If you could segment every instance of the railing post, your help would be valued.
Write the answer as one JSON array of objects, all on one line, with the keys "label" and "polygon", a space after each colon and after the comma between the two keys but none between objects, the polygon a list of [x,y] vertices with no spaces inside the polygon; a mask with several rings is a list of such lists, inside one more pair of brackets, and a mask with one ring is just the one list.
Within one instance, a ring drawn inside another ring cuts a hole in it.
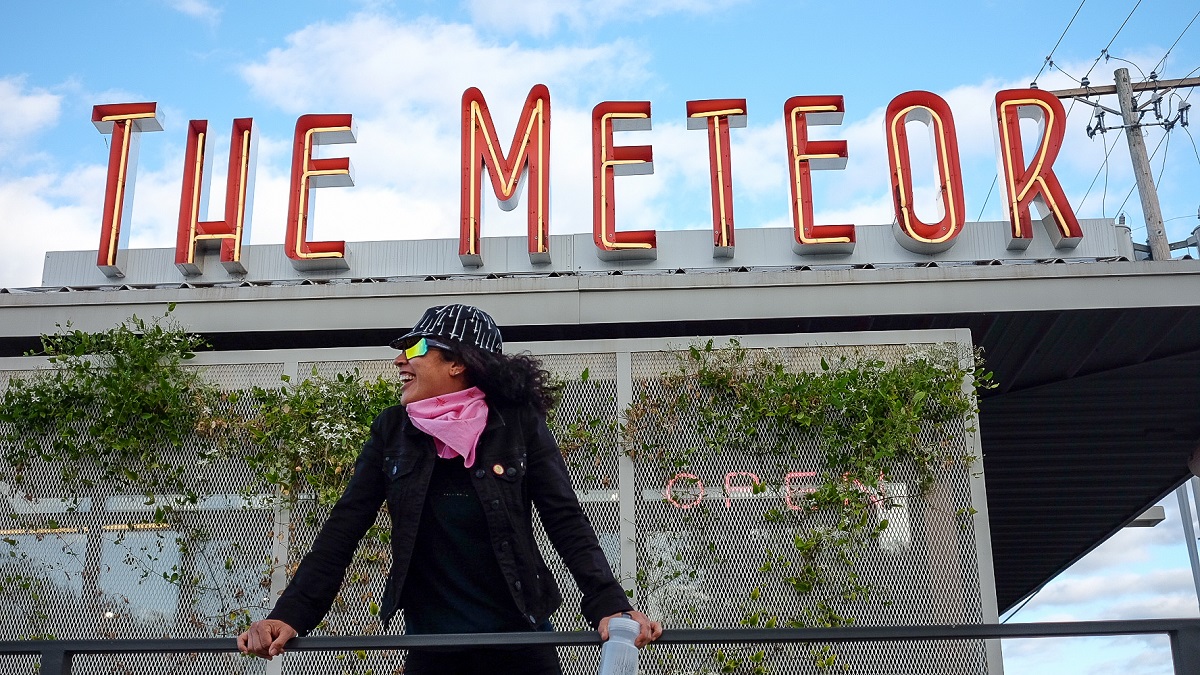
[{"label": "railing post", "polygon": [[72,654],[60,648],[56,648],[48,645],[41,651],[40,662],[39,675],[70,675]]},{"label": "railing post", "polygon": [[1169,632],[1173,659],[1174,671],[1177,675],[1186,675],[1200,672],[1200,627],[1184,627]]}]

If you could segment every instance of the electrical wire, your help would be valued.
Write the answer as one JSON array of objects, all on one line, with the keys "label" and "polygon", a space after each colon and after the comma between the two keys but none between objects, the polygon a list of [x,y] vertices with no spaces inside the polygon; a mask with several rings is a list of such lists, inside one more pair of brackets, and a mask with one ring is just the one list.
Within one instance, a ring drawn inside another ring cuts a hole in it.
[{"label": "electrical wire", "polygon": [[1081,79],[1075,77],[1061,68],[1057,63],[1052,63],[1051,66],[1057,70],[1075,83],[1081,86],[1084,86]]},{"label": "electrical wire", "polygon": [[1158,177],[1155,181],[1156,190],[1161,184],[1162,178],[1165,172],[1165,167],[1169,150],[1169,140],[1171,136],[1170,131],[1164,133],[1163,137],[1166,142],[1163,148],[1163,159],[1160,168],[1160,172]]},{"label": "electrical wire", "polygon": [[1047,57],[1045,59],[1042,66],[1033,79],[1033,83],[1035,84],[1047,65],[1054,66],[1052,59],[1053,55],[1064,38],[1067,32],[1080,12],[1087,0],[1082,0],[1065,28]]},{"label": "electrical wire", "polygon": [[[1148,163],[1154,159],[1164,142],[1168,137],[1170,133],[1164,133],[1146,163]],[[1127,194],[1121,205],[1117,210],[1118,212],[1122,211],[1135,190],[1137,189],[1136,181],[1134,185]]]},{"label": "electrical wire", "polygon": [[1136,69],[1143,80],[1148,79],[1145,74],[1135,62],[1125,59],[1109,55],[1111,56],[1108,57],[1112,60],[1123,62],[1128,64],[1132,66]]},{"label": "electrical wire", "polygon": [[1092,71],[1101,59],[1108,55],[1108,51],[1143,0],[1137,0],[1134,6],[1131,10],[1129,14],[1122,23],[1106,47],[1102,50],[1085,75],[1083,79],[1089,77]]},{"label": "electrical wire", "polygon": [[1196,142],[1193,136],[1192,136],[1188,127],[1183,127],[1187,135],[1191,142],[1197,161],[1198,165],[1200,165],[1200,149],[1197,148]]},{"label": "electrical wire", "polygon": [[[976,222],[981,222],[984,211],[997,184],[999,175],[998,172],[994,177],[986,197],[980,211],[979,216],[977,216]],[[1198,154],[1198,159],[1200,159],[1200,154]]]},{"label": "electrical wire", "polygon": [[1164,65],[1168,57],[1174,48],[1180,41],[1200,15],[1200,11],[1199,9],[1171,46],[1160,60],[1155,66],[1152,72],[1157,72],[1159,68]]},{"label": "electrical wire", "polygon": [[[1084,195],[1079,202],[1081,206],[1085,202],[1101,173],[1103,172],[1105,178],[1103,186],[1102,199],[1102,217],[1106,217],[1105,210],[1106,198],[1109,174],[1109,157],[1111,153],[1117,146],[1116,139],[1111,147],[1107,144],[1106,138],[1102,138],[1106,151],[1104,159],[1101,166],[1097,171]],[[1117,133],[1119,138],[1120,134],[1124,133],[1124,129],[1119,129]]]}]

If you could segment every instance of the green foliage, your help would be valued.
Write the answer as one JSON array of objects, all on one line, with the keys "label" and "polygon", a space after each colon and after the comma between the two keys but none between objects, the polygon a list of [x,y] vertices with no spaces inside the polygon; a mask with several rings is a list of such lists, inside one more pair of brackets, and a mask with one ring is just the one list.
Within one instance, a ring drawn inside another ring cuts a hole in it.
[{"label": "green foliage", "polygon": [[363,381],[358,370],[329,377],[319,376],[315,369],[310,377],[295,383],[285,376],[283,386],[273,389],[255,388],[247,394],[256,405],[257,413],[241,425],[256,449],[246,458],[259,479],[278,490],[277,496],[289,504],[306,495],[312,495],[320,506],[329,507],[337,500],[351,477],[355,459],[369,436],[371,421],[385,408],[400,401],[400,384],[398,380],[380,377],[372,381]]},{"label": "green foliage", "polygon": [[[646,394],[627,411],[626,439],[629,454],[637,460],[654,462],[667,469],[684,469],[716,452],[741,451],[754,456],[789,456],[804,438],[814,438],[825,451],[828,470],[845,481],[872,487],[898,463],[912,460],[925,479],[942,461],[959,459],[943,449],[943,443],[922,444],[918,437],[924,429],[942,436],[946,424],[974,412],[974,399],[962,389],[968,375],[980,386],[990,386],[990,375],[978,367],[968,370],[960,367],[958,355],[934,348],[893,365],[877,358],[841,359],[833,367],[822,357],[820,372],[791,371],[778,361],[771,350],[745,350],[735,341],[722,350],[709,343],[701,347],[694,346],[681,356],[678,370],[664,375],[661,391]],[[670,455],[656,441],[653,429],[673,430],[683,417],[696,418],[704,444]],[[832,482],[815,500],[838,500],[844,497]]]},{"label": "green foliage", "polygon": [[[200,436],[200,464],[211,461],[219,452],[211,436],[220,426],[212,412],[224,403],[218,391],[202,382],[198,371],[182,367],[204,343],[169,320],[173,305],[165,315],[148,322],[135,316],[114,328],[94,334],[67,327],[54,335],[42,335],[40,353],[49,357],[50,367],[29,378],[12,378],[0,404],[0,455],[7,478],[19,485],[24,481],[24,469],[35,460],[58,466],[67,497],[77,500],[101,483],[106,489],[145,495],[147,504],[160,504],[154,519],[162,523],[180,503],[194,503],[199,498],[191,475],[196,465],[194,456],[185,461],[177,452],[187,439]],[[175,495],[174,500],[161,504],[160,495]]]},{"label": "green foliage", "polygon": [[[660,387],[649,387],[626,412],[623,436],[626,453],[646,468],[675,479],[671,491],[677,501],[703,509],[704,503],[690,478],[724,455],[752,458],[781,477],[802,457],[801,448],[819,448],[821,457],[811,479],[796,493],[782,479],[755,484],[753,493],[773,492],[788,500],[788,509],[772,508],[764,511],[763,545],[757,580],[743,599],[741,625],[757,627],[840,627],[854,624],[853,607],[871,601],[878,593],[856,572],[859,559],[889,526],[884,515],[893,503],[887,487],[898,469],[916,472],[915,499],[931,490],[937,470],[971,462],[955,439],[962,422],[977,414],[971,385],[982,389],[993,385],[978,353],[965,360],[956,350],[935,348],[915,349],[893,364],[871,355],[820,361],[818,370],[787,367],[777,350],[748,350],[735,343],[718,349],[711,342],[680,353],[677,369],[663,375]],[[783,615],[765,603],[763,588],[795,596],[794,610]],[[714,657],[718,672],[746,672],[746,660],[719,651]],[[823,670],[838,665],[837,655],[826,647],[812,652],[813,663]],[[661,581],[652,562],[638,584],[649,595]],[[704,560],[694,547],[695,566],[715,572],[714,560]],[[692,566],[666,564],[677,577]],[[688,515],[680,515],[682,526],[694,523]],[[679,443],[680,438],[698,438],[697,443]],[[714,534],[697,529],[696,536],[710,537]]]},{"label": "green foliage", "polygon": [[602,390],[602,385],[592,380],[589,369],[584,368],[577,379],[571,380],[556,378],[553,384],[560,400],[547,414],[547,424],[556,440],[565,462],[574,471],[579,483],[575,487],[611,489],[616,487],[615,465],[618,425],[614,415],[605,415],[601,413],[585,414],[579,407],[562,404],[565,399],[577,398],[595,403],[604,400],[613,401],[611,396],[606,397]]},{"label": "green foliage", "polygon": [[[916,471],[916,498],[930,488],[940,468],[968,462],[952,432],[975,413],[971,386],[990,387],[990,377],[977,362],[964,367],[960,354],[930,348],[893,363],[870,357],[826,361],[808,371],[785,365],[776,351],[713,346],[712,342],[681,353],[678,365],[623,412],[624,421],[588,415],[568,400],[549,419],[567,462],[595,487],[615,488],[615,453],[621,448],[645,468],[669,475],[700,471],[716,457],[733,453],[776,468],[794,465],[802,446],[821,448],[823,458],[811,481],[783,507],[764,511],[762,555],[741,607],[741,625],[754,627],[852,626],[854,606],[877,600],[878,592],[855,571],[858,559],[886,528],[887,486],[898,468]],[[0,470],[3,480],[20,486],[27,466],[45,461],[59,470],[65,495],[76,502],[92,493],[141,494],[154,509],[151,524],[169,526],[169,538],[131,553],[125,561],[146,576],[154,574],[184,589],[199,582],[181,569],[155,570],[152,562],[164,544],[192,551],[204,547],[206,534],[179,528],[179,507],[205,496],[191,449],[199,446],[201,465],[235,449],[254,472],[247,494],[271,493],[277,506],[291,507],[310,497],[318,508],[303,509],[309,524],[335,502],[353,473],[353,464],[376,414],[399,401],[400,383],[387,377],[363,382],[359,372],[284,381],[281,386],[221,394],[185,364],[204,343],[170,321],[168,314],[150,321],[133,318],[108,331],[89,333],[68,328],[41,339],[51,367],[27,379],[12,379],[0,403]],[[692,479],[680,478],[674,493],[696,507],[676,514],[689,533],[659,532],[662,559],[650,559],[636,574],[638,587],[647,594],[665,586],[702,584],[702,569],[713,573],[726,563],[716,543],[724,533],[707,529],[708,505]],[[339,597],[339,606],[362,602],[370,615],[379,612],[366,591],[389,561],[388,529],[373,526],[358,556],[369,565],[350,579],[353,597]],[[717,672],[764,673],[775,652],[740,650],[713,653]],[[562,385],[563,396],[593,401],[610,394],[586,372]],[[220,630],[235,630],[253,618],[247,608],[228,601],[214,621]],[[4,592],[28,592],[37,606],[44,583],[11,573],[0,580]],[[823,669],[844,666],[827,646],[811,651],[812,662]],[[781,591],[795,596],[794,610],[785,614],[765,603]],[[754,485],[751,492],[786,495],[781,479]],[[686,447],[667,442],[688,426],[699,440]],[[20,560],[15,540],[5,540],[7,558]],[[974,512],[961,509],[955,515],[964,526]],[[56,530],[61,524],[50,518],[36,526]],[[686,613],[695,599],[682,597],[680,610]],[[40,620],[33,620],[29,632],[41,634]],[[235,558],[221,554],[227,571]]]}]

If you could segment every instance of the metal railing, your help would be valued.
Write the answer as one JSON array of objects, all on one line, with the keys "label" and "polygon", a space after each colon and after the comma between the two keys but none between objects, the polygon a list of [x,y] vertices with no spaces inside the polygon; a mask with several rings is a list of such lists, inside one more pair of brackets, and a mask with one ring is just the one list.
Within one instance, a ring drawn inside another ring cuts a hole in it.
[{"label": "metal railing", "polygon": [[[900,642],[924,640],[952,640],[1089,637],[1165,634],[1169,637],[1175,675],[1194,675],[1200,672],[1200,619],[1149,619],[1145,620],[940,626],[865,627],[807,629],[729,629],[721,630],[683,629],[665,630],[657,644],[767,644],[790,643]],[[39,675],[70,675],[73,656],[85,654],[174,654],[236,652],[236,644],[232,638],[204,638],[200,639],[55,640],[0,641],[0,655],[40,655]],[[599,637],[594,631],[580,632],[546,632],[386,636],[308,637],[294,639],[287,644],[288,651],[387,650],[435,647],[527,645],[583,646],[600,644]]]}]

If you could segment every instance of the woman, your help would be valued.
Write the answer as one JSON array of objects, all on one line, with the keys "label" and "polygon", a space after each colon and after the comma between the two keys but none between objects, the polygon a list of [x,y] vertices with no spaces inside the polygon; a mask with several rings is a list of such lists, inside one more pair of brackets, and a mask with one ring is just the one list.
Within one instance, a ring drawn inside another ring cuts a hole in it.
[{"label": "woman", "polygon": [[[402,384],[401,405],[388,408],[375,419],[348,486],[271,613],[238,637],[239,650],[269,659],[283,652],[287,641],[314,628],[331,606],[361,537],[373,523],[380,505],[386,501],[392,520],[392,564],[380,609],[385,628],[399,608],[405,611],[406,632],[414,634],[551,630],[548,618],[562,602],[553,576],[540,556],[532,528],[532,507],[536,506],[545,531],[583,593],[581,612],[606,640],[608,619],[626,612],[642,626],[636,644],[640,647],[660,636],[662,627],[634,609],[614,578],[593,531],[575,496],[564,461],[544,421],[554,391],[536,358],[526,355],[504,356],[500,332],[488,314],[468,305],[430,307],[413,329],[390,344],[401,352],[395,359]],[[537,645],[517,648],[409,652],[405,673],[561,673],[555,648]]]}]

